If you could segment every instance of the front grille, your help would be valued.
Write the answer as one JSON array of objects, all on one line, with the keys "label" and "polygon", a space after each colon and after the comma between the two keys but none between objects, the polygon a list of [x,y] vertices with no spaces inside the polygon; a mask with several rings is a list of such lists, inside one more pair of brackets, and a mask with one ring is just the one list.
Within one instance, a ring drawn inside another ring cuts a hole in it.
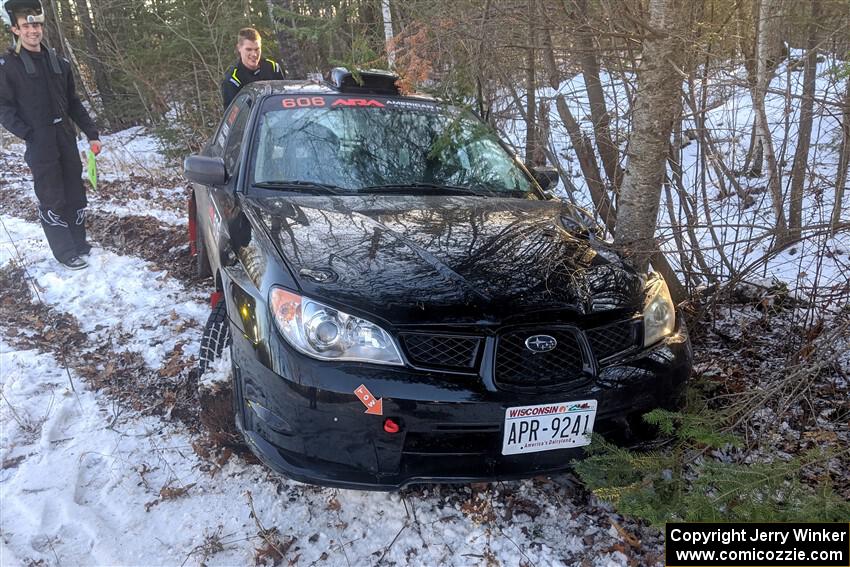
[{"label": "front grille", "polygon": [[426,367],[434,367],[469,371],[475,369],[479,349],[483,339],[477,337],[405,333],[400,336],[403,347],[408,357],[414,365]]},{"label": "front grille", "polygon": [[636,324],[632,319],[615,323],[607,326],[589,330],[586,333],[592,352],[597,360],[602,360],[634,347],[636,343],[637,335],[637,328]]},{"label": "front grille", "polygon": [[[584,364],[581,347],[574,331],[564,329],[556,330],[516,331],[502,335],[498,340],[495,369],[495,380],[501,386],[520,388],[543,388],[567,384],[584,378]],[[528,349],[525,344],[526,338],[542,334],[556,338],[557,344],[553,350],[541,353],[536,353]]]}]

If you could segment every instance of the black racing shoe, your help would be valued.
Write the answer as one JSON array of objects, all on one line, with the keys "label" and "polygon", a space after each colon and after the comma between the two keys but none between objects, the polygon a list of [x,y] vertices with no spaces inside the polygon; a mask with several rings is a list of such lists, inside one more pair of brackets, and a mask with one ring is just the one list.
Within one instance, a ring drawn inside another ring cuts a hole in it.
[{"label": "black racing shoe", "polygon": [[80,270],[88,267],[88,263],[84,260],[78,256],[74,256],[60,263],[72,270]]}]

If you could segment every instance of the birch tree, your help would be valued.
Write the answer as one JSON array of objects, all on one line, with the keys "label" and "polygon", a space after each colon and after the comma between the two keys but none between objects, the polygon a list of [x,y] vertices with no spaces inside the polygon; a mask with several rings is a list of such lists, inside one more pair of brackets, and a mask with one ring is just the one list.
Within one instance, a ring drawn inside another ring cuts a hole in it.
[{"label": "birch tree", "polygon": [[392,46],[394,36],[390,0],[381,0],[382,15],[384,34],[386,44],[388,65],[391,70],[395,65],[395,59],[394,50]]},{"label": "birch tree", "polygon": [[633,131],[628,154],[628,160],[618,203],[618,219],[614,242],[626,255],[633,266],[640,272],[646,271],[652,255],[657,249],[654,239],[662,185],[665,179],[668,146],[674,120],[681,110],[682,61],[684,53],[685,7],[692,4],[687,0],[651,0],[649,4],[649,23],[637,75],[637,88],[633,116]]},{"label": "birch tree", "polygon": [[787,241],[787,223],[784,211],[784,202],[781,187],[780,174],[765,106],[765,97],[781,53],[780,27],[784,6],[784,0],[761,0],[759,6],[756,54],[756,79],[754,83],[753,97],[755,138],[757,147],[754,168],[760,173],[763,161],[767,171],[767,188],[771,196],[775,220],[775,228],[778,244]]}]

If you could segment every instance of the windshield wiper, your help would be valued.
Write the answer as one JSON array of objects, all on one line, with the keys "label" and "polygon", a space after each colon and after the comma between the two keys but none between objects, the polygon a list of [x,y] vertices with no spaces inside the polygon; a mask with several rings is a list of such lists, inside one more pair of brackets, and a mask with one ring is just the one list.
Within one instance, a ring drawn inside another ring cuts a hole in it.
[{"label": "windshield wiper", "polygon": [[374,185],[360,188],[357,192],[366,193],[400,194],[441,195],[472,195],[485,197],[490,196],[490,193],[480,192],[467,187],[432,183],[400,183],[396,184]]},{"label": "windshield wiper", "polygon": [[254,187],[268,189],[297,191],[302,192],[307,192],[315,194],[330,194],[337,195],[342,192],[346,192],[344,188],[335,185],[299,180],[284,180],[282,181],[269,181],[257,182],[253,184]]}]

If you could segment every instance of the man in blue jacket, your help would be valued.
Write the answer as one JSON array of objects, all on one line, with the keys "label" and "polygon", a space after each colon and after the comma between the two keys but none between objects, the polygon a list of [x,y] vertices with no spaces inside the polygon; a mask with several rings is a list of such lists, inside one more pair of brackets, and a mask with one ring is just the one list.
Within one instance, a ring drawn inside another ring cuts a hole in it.
[{"label": "man in blue jacket", "polygon": [[39,217],[53,255],[60,263],[73,270],[85,268],[88,264],[82,257],[88,254],[91,248],[86,239],[86,196],[82,178],[82,167],[71,120],[87,135],[93,153],[98,154],[101,149],[97,128],[76,93],[70,63],[42,44],[44,13],[39,0],[9,0],[3,5],[11,19],[11,28],[16,38],[16,45],[0,55],[0,122],[8,131],[26,141],[25,159],[33,174],[34,188],[39,204]]},{"label": "man in blue jacket", "polygon": [[272,59],[262,57],[262,51],[261,38],[257,30],[250,28],[244,28],[239,31],[236,49],[240,59],[228,70],[221,84],[221,90],[224,107],[226,109],[242,87],[255,81],[285,79],[285,73],[281,65]]}]

